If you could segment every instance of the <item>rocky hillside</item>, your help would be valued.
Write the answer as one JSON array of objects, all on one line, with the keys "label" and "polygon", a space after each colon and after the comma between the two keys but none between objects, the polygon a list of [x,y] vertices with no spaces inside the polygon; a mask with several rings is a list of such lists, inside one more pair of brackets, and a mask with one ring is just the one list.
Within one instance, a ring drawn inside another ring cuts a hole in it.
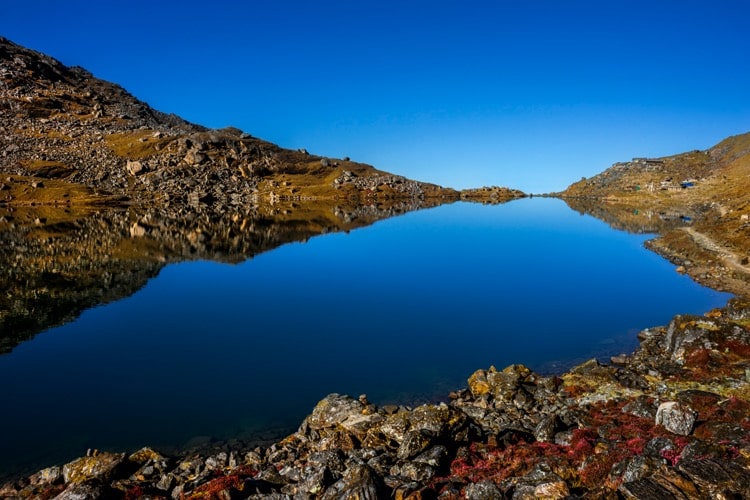
[{"label": "rocky hillside", "polygon": [[[574,205],[581,206],[581,200],[599,200],[604,202],[597,210],[626,216],[629,226],[661,226],[660,233],[662,237],[650,243],[651,248],[663,254],[696,279],[713,287],[746,296],[750,294],[750,239],[747,232],[750,227],[750,133],[731,137],[704,151],[695,151],[662,158],[635,158],[629,162],[617,163],[597,176],[574,183],[560,195]],[[656,218],[667,224],[653,224]]]},{"label": "rocky hillside", "polygon": [[209,130],[155,110],[131,95],[120,86],[98,79],[82,68],[69,68],[52,58],[16,45],[0,36],[0,174],[0,204],[21,205],[27,204],[74,205],[118,202],[234,206],[252,203],[310,199],[373,199],[426,197],[457,198],[455,191],[379,171],[370,166],[343,159],[324,158],[301,151],[286,150],[234,128]]}]

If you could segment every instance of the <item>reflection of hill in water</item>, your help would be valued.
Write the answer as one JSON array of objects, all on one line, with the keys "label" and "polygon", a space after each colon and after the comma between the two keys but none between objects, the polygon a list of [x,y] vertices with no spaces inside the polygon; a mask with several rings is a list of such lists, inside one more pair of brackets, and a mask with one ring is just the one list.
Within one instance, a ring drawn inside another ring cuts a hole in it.
[{"label": "reflection of hill in water", "polygon": [[614,229],[640,234],[649,234],[653,233],[662,234],[672,229],[689,225],[700,215],[693,209],[683,209],[675,208],[668,211],[649,208],[641,208],[633,205],[612,203],[597,199],[575,198],[563,198],[570,208],[582,214],[587,214],[603,221]]},{"label": "reflection of hill in water", "polygon": [[439,204],[428,201],[410,200],[395,203],[349,207],[331,204],[282,204],[224,213],[178,208],[131,208],[127,210],[107,210],[78,217],[47,207],[43,213],[31,210],[0,213],[0,286],[5,292],[0,298],[0,352],[8,352],[19,343],[46,329],[73,320],[85,309],[132,295],[154,277],[168,263],[190,260],[208,260],[236,263],[290,242],[303,241],[320,234],[352,230],[389,217]]}]

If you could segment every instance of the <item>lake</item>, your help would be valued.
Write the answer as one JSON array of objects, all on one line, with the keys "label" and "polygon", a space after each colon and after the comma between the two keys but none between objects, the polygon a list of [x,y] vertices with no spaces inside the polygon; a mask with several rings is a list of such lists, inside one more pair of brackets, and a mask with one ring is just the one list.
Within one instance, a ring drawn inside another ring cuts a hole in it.
[{"label": "lake", "polygon": [[133,450],[145,445],[170,450],[218,440],[237,439],[247,443],[291,433],[319,400],[329,393],[366,394],[374,404],[413,403],[444,399],[449,391],[465,386],[467,377],[476,369],[520,363],[546,373],[560,371],[586,359],[633,351],[639,329],[667,323],[676,313],[700,313],[725,304],[729,296],[702,287],[674,271],[674,266],[642,246],[648,236],[616,231],[596,218],[576,213],[558,199],[534,198],[497,205],[458,203],[407,213],[358,228],[298,240],[232,264],[171,258],[137,279],[130,296],[85,310],[74,320],[39,333],[0,357],[3,410],[0,414],[0,475],[37,468],[85,454],[87,448]]}]

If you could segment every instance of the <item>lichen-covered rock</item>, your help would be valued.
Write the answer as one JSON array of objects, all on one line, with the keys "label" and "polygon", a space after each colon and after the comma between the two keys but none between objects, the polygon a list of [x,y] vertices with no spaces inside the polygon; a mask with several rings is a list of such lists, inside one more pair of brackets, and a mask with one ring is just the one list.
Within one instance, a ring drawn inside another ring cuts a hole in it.
[{"label": "lichen-covered rock", "polygon": [[149,462],[153,462],[160,461],[166,458],[158,452],[149,447],[145,447],[131,454],[128,458],[129,461],[135,463],[139,465],[143,465]]},{"label": "lichen-covered rock", "polygon": [[118,454],[105,452],[92,456],[82,457],[63,466],[63,476],[65,484],[72,483],[79,483],[93,479],[98,479],[104,481],[108,480],[113,473],[123,462],[125,458],[125,453]]}]

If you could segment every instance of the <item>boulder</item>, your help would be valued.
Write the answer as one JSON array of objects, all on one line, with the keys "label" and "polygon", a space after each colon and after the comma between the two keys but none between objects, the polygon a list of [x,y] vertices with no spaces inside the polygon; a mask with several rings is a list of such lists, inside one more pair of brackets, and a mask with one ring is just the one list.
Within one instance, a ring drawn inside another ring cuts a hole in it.
[{"label": "boulder", "polygon": [[128,161],[126,165],[126,169],[129,174],[135,176],[139,174],[145,170],[144,165],[139,161]]},{"label": "boulder", "polygon": [[142,237],[146,235],[146,229],[145,227],[140,225],[139,223],[135,222],[130,228],[130,236],[133,238],[137,238]]},{"label": "boulder", "polygon": [[334,428],[338,426],[348,419],[353,419],[350,421],[354,427],[362,415],[365,406],[361,402],[345,395],[340,395],[335,393],[327,396],[317,403],[311,414],[304,420],[311,430],[319,430],[327,428]]},{"label": "boulder", "polygon": [[125,457],[124,453],[119,454],[104,452],[94,456],[88,456],[77,459],[63,466],[63,476],[65,484],[72,483],[80,483],[93,479],[97,479],[106,481],[124,461]]},{"label": "boulder", "polygon": [[686,436],[691,433],[697,417],[697,413],[689,407],[676,402],[666,402],[659,405],[656,414],[656,424],[661,425],[669,431],[675,434]]}]

